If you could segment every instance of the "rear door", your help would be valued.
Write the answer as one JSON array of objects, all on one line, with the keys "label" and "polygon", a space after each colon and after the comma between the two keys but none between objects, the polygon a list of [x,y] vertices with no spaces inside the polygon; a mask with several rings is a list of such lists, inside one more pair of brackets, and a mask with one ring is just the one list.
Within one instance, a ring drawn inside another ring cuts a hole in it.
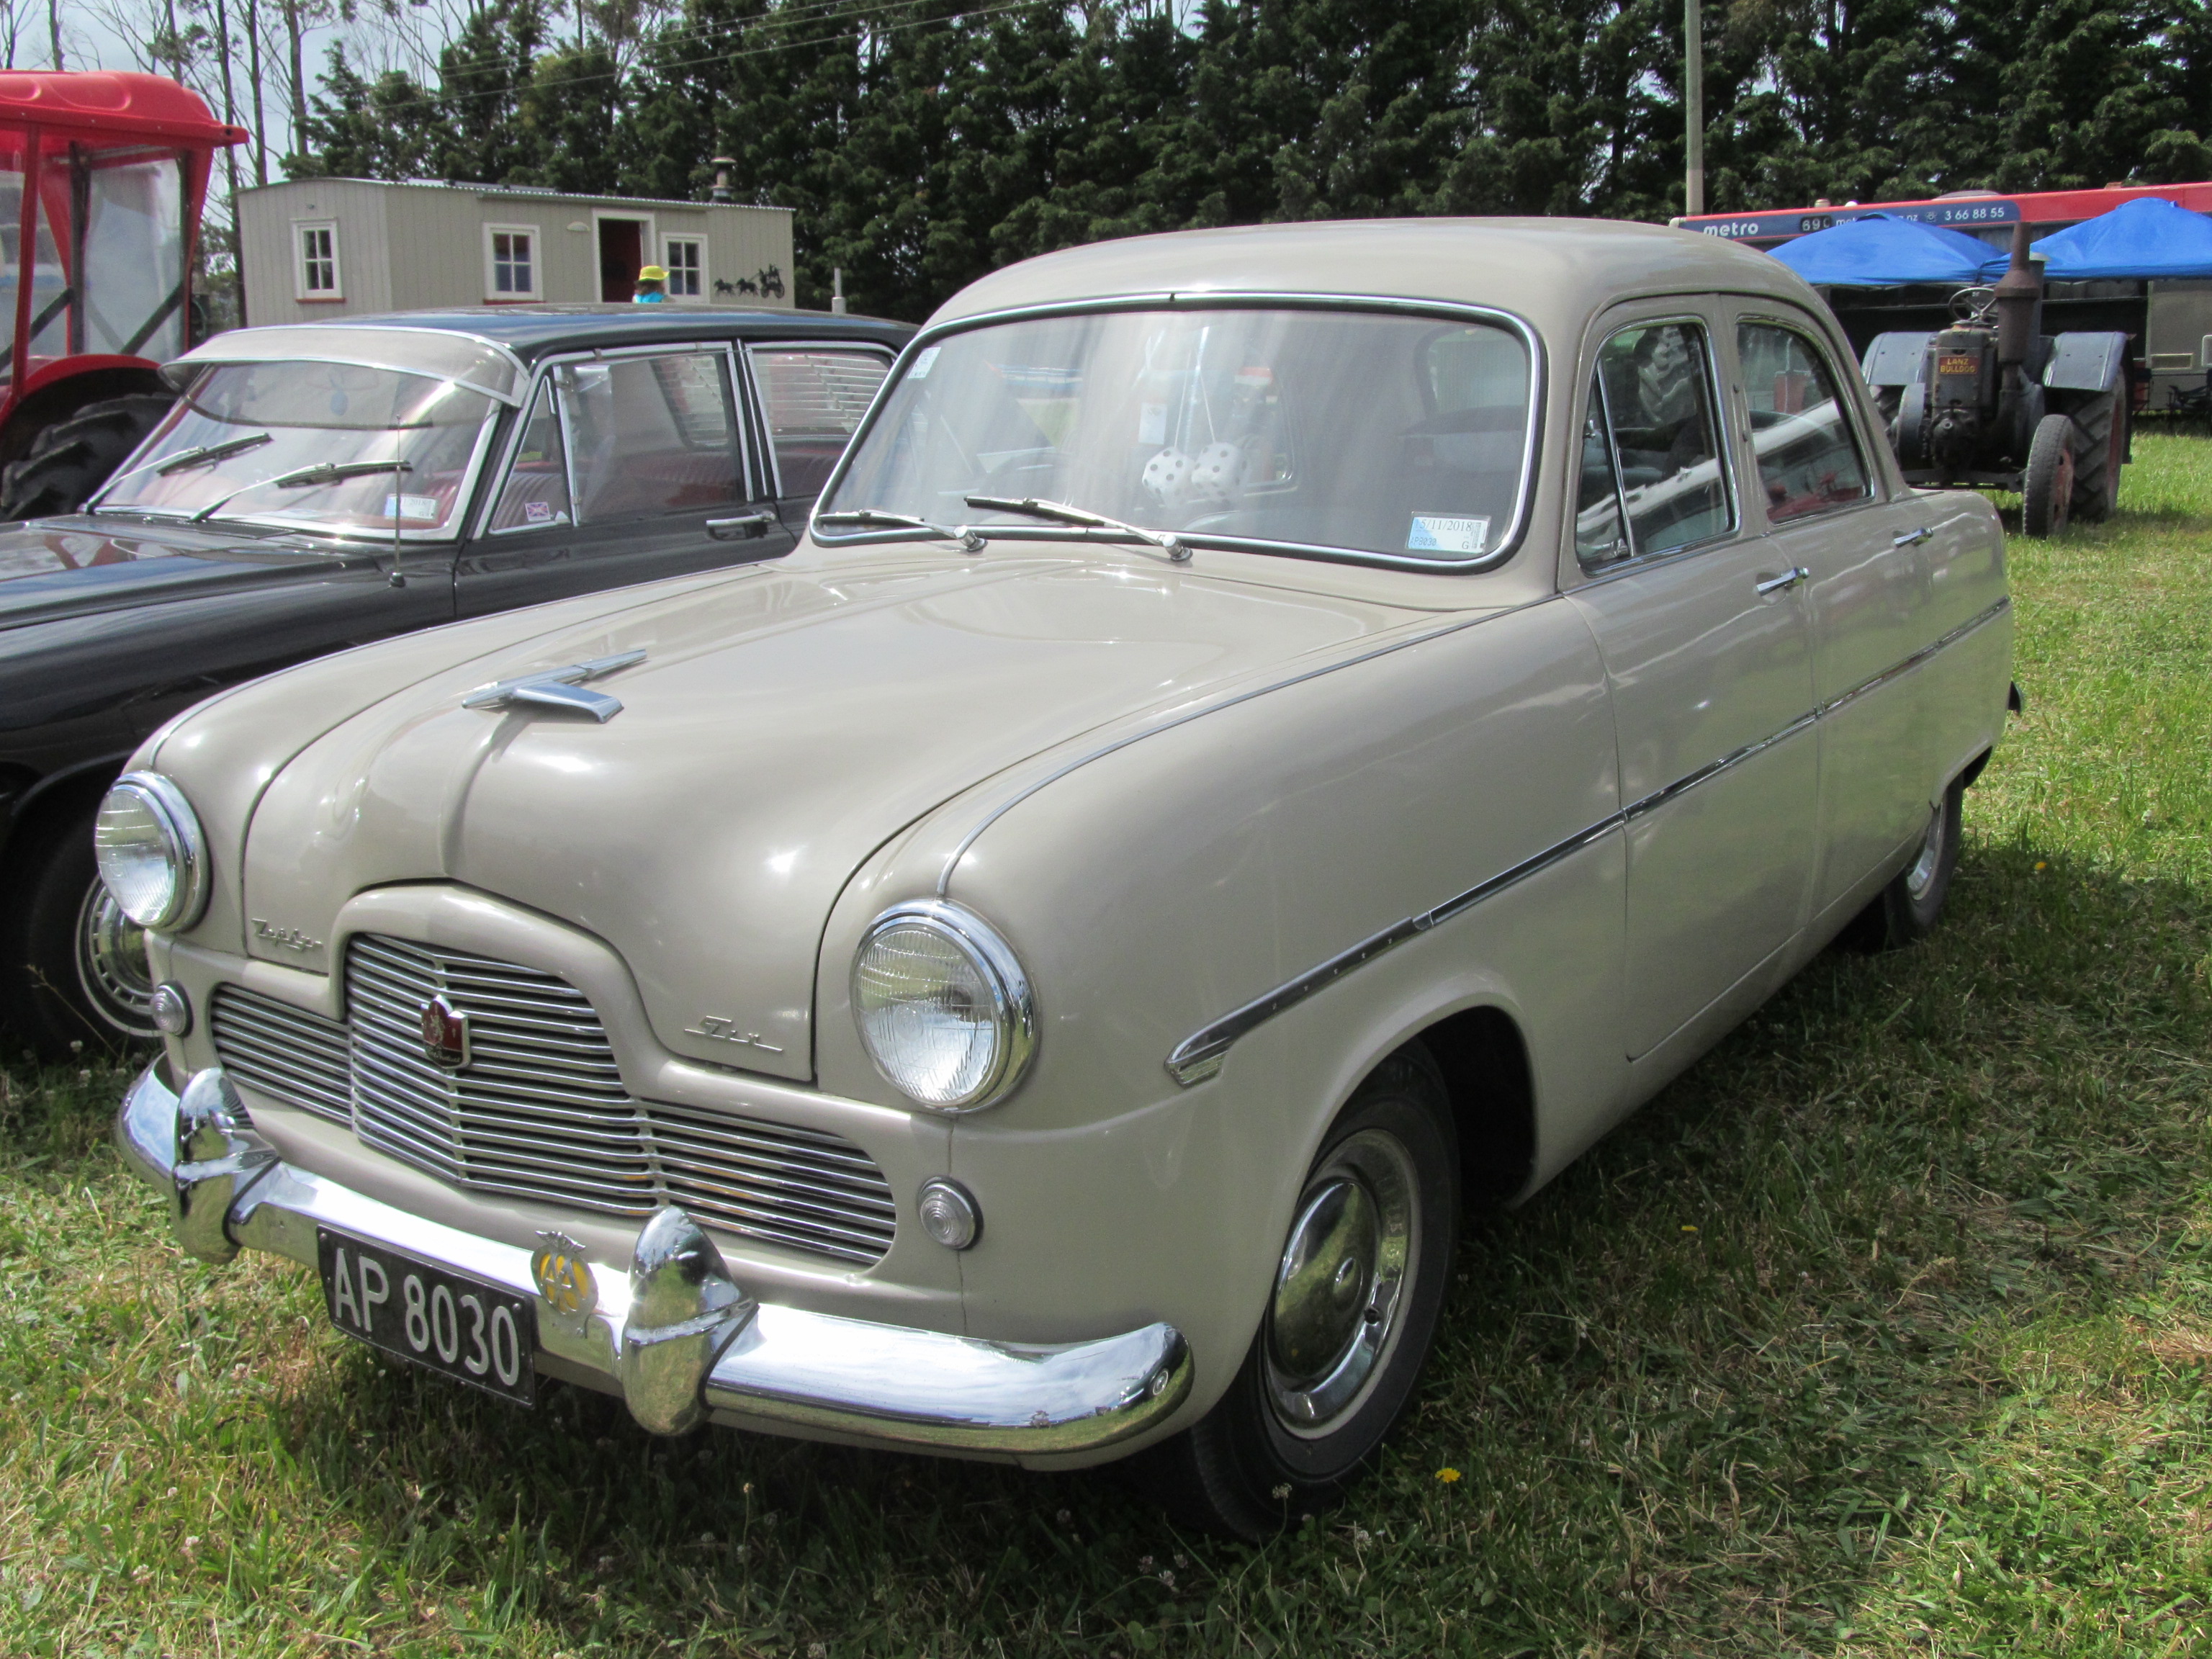
[{"label": "rear door", "polygon": [[722,341],[576,356],[541,368],[459,562],[456,580],[457,612],[470,616],[775,556],[793,545],[769,500],[761,500],[740,410],[742,383],[734,349]]},{"label": "rear door", "polygon": [[817,498],[893,363],[893,352],[868,342],[759,342],[748,349],[760,399],[772,485],[783,523],[801,531]]}]

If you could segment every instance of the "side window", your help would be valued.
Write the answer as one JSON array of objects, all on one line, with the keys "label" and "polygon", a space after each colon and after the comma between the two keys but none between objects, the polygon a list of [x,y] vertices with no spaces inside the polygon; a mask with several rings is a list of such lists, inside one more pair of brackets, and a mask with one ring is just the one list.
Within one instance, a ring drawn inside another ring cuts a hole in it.
[{"label": "side window", "polygon": [[579,523],[708,508],[741,502],[745,497],[735,410],[725,357],[719,353],[695,352],[565,365],[556,372],[577,498],[574,511]]},{"label": "side window", "polygon": [[550,383],[541,383],[529,412],[511,467],[488,526],[491,533],[570,523],[572,516],[565,452]]},{"label": "side window", "polygon": [[341,298],[335,222],[295,225],[298,261],[296,273],[295,296],[301,300],[336,300]]},{"label": "side window", "polygon": [[786,496],[817,495],[889,370],[889,360],[878,352],[817,348],[792,349],[761,346],[751,353]]},{"label": "side window", "polygon": [[1582,519],[1594,509],[1590,448],[1600,448],[1618,484],[1619,510],[1626,520],[1627,546],[1615,556],[1598,553],[1607,538],[1595,528],[1584,562],[1605,562],[1608,557],[1660,554],[1728,533],[1737,522],[1719,450],[1717,407],[1705,330],[1694,322],[1669,320],[1632,325],[1613,335],[1601,349],[1592,394],[1593,423],[1602,407],[1603,436],[1586,431],[1583,500],[1577,513],[1578,551],[1584,534]]},{"label": "side window", "polygon": [[696,298],[703,294],[704,256],[705,241],[702,238],[671,236],[665,239],[663,264],[669,273],[665,290],[672,298]]},{"label": "side window", "polygon": [[1595,568],[1628,556],[1630,550],[1623,523],[1618,476],[1608,433],[1601,379],[1593,372],[1583,431],[1581,470],[1575,526],[1577,557],[1586,568]]},{"label": "side window", "polygon": [[540,298],[535,252],[536,227],[493,225],[485,227],[485,298],[489,301]]},{"label": "side window", "polygon": [[1753,432],[1753,443],[1769,520],[1777,524],[1863,501],[1872,494],[1869,474],[1852,434],[1847,410],[1838,396],[1836,377],[1823,355],[1805,335],[1777,324],[1746,321],[1739,325],[1738,344]]}]

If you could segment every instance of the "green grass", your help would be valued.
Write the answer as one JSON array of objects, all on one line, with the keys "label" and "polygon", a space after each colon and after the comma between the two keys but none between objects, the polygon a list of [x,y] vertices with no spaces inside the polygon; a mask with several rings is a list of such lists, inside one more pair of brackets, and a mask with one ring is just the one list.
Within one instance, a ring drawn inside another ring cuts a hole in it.
[{"label": "green grass", "polygon": [[1181,1537],[1104,1476],[1052,1477],[720,1435],[655,1443],[611,1402],[571,1390],[525,1415],[380,1362],[327,1331],[310,1274],[262,1258],[208,1269],[162,1243],[155,1202],[122,1175],[104,1138],[121,1070],[10,1069],[0,1102],[0,1652],[793,1655],[1532,1654],[2150,1655],[2205,1651],[2212,1600],[2212,442],[2144,435],[2116,524],[2013,547],[2027,713],[1969,800],[1969,838],[1944,928],[1921,949],[1875,960],[1826,957],[1705,1062],[1522,1210],[1474,1224],[1447,1332],[1419,1405],[1354,1502],[1259,1550]]}]

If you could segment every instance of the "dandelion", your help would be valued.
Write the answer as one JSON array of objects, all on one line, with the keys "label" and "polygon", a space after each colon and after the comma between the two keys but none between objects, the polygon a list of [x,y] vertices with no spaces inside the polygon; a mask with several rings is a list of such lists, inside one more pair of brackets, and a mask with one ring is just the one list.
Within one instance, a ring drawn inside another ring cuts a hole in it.
[{"label": "dandelion", "polygon": [[1698,1227],[1693,1224],[1686,1224],[1681,1225],[1680,1230],[1683,1233],[1694,1234],[1699,1231]]},{"label": "dandelion", "polygon": [[1436,1480],[1446,1485],[1457,1483],[1462,1478],[1462,1472],[1455,1468],[1447,1467],[1436,1471]]},{"label": "dandelion", "polygon": [[2045,861],[2039,860],[2035,863],[2033,868],[2036,872],[2041,872],[2048,867]]}]

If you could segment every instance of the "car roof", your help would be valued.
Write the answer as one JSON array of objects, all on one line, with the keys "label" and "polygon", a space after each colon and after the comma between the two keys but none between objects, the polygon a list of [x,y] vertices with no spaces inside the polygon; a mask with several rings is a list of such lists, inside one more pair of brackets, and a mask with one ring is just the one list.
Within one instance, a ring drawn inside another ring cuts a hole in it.
[{"label": "car roof", "polygon": [[940,308],[930,323],[1035,306],[1159,294],[1195,296],[1210,291],[1424,299],[1497,307],[1522,317],[1549,334],[1560,326],[1577,330],[1592,313],[1615,301],[1647,295],[1723,291],[1763,295],[1812,306],[1814,291],[1772,257],[1714,236],[1653,225],[1590,219],[1420,218],[1305,222],[1171,233],[1095,244],[1040,256],[981,277]]},{"label": "car roof", "polygon": [[855,338],[898,346],[915,331],[912,325],[882,319],[780,308],[742,308],[677,304],[597,303],[593,304],[456,307],[336,318],[317,325],[327,328],[397,326],[447,331],[496,343],[526,361],[546,353],[610,344],[644,344],[715,337],[822,340]]}]

